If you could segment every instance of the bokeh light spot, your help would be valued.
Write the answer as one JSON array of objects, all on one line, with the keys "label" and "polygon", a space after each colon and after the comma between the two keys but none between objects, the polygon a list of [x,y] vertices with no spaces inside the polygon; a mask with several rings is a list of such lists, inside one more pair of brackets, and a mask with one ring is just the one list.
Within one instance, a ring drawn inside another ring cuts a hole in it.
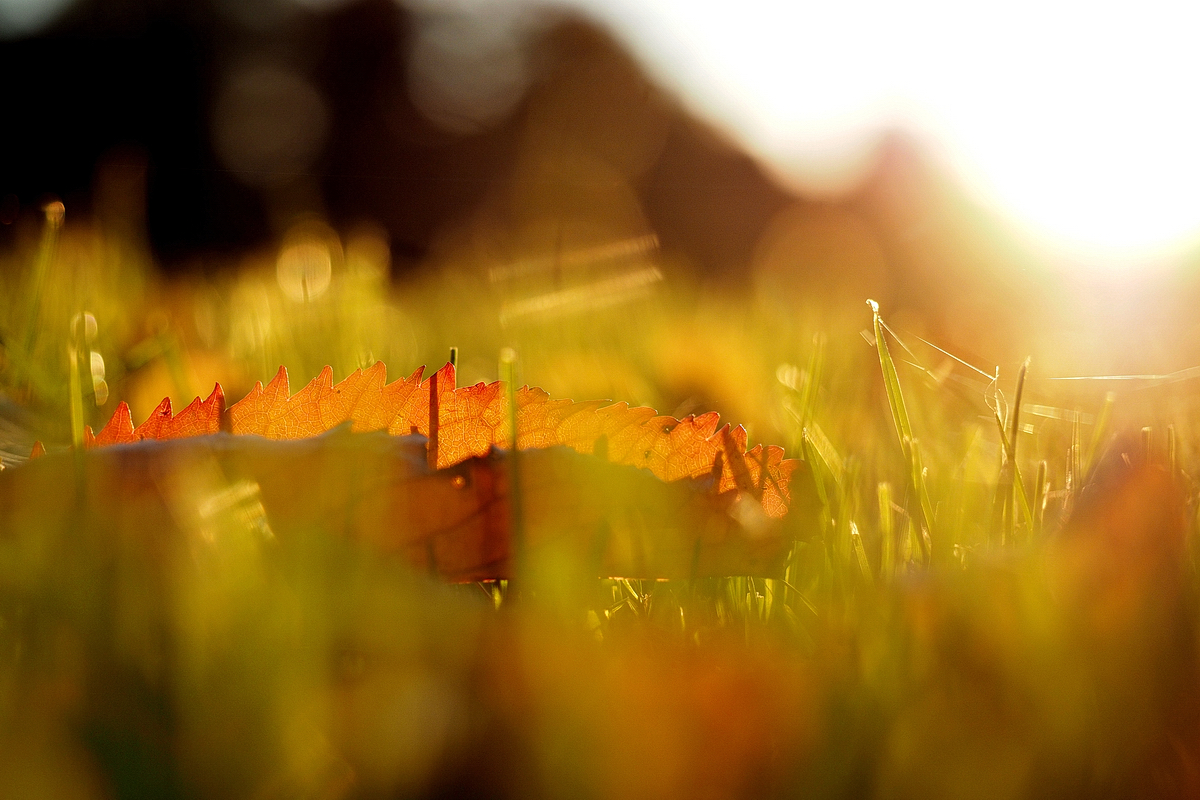
[{"label": "bokeh light spot", "polygon": [[505,117],[524,94],[530,78],[524,47],[525,34],[519,16],[477,11],[471,14],[437,13],[422,15],[410,57],[408,79],[411,101],[431,122],[453,133],[465,134],[479,131]]},{"label": "bokeh light spot", "polygon": [[298,302],[308,302],[322,295],[329,289],[335,260],[341,261],[341,249],[336,234],[321,223],[303,223],[290,231],[278,256],[276,273],[279,286],[287,297]]},{"label": "bokeh light spot", "polygon": [[277,185],[294,179],[310,167],[324,143],[328,127],[328,112],[322,95],[299,74],[277,65],[264,65],[235,70],[218,96],[213,113],[213,143],[219,159],[247,185],[262,187]]}]

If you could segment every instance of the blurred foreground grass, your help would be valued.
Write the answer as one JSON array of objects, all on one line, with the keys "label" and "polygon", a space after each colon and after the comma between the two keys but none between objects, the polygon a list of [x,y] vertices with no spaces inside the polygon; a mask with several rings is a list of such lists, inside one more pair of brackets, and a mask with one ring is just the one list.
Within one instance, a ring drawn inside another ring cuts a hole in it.
[{"label": "blurred foreground grass", "polygon": [[[393,378],[442,363],[456,346],[461,383],[495,379],[501,347],[520,354],[521,379],[573,400],[609,397],[679,415],[711,409],[810,464],[820,505],[779,579],[726,578],[691,581],[580,581],[549,557],[534,566],[518,603],[503,585],[441,586],[312,523],[286,548],[255,535],[255,513],[227,513],[201,547],[162,545],[148,529],[134,538],[106,539],[95,508],[64,511],[83,531],[0,517],[0,796],[19,797],[372,797],[376,796],[863,797],[1185,796],[1200,793],[1200,688],[1192,469],[1197,439],[1191,398],[1174,383],[1105,399],[1105,382],[1054,384],[1031,376],[1017,388],[1019,361],[971,367],[902,330],[897,337],[864,306],[785,308],[698,286],[639,239],[568,262],[537,256],[489,264],[448,263],[391,284],[386,240],[372,228],[338,232],[315,220],[296,226],[273,252],[249,255],[226,270],[164,281],[136,246],[89,227],[64,227],[52,208],[43,227],[0,259],[0,384],[8,411],[4,447],[12,469],[33,438],[66,445],[128,399],[139,422],[167,395],[178,408],[219,379],[232,402],[284,363],[296,389],[329,363],[338,377],[382,359]],[[1109,445],[1111,431],[1136,432]]]}]

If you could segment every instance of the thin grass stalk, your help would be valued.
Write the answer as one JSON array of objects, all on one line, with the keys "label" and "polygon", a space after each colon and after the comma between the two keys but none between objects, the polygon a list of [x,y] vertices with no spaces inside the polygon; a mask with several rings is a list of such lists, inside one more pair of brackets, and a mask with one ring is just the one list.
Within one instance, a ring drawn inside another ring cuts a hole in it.
[{"label": "thin grass stalk", "polygon": [[1043,460],[1039,462],[1035,480],[1033,509],[1035,521],[1034,533],[1040,537],[1044,530],[1045,507],[1048,494],[1048,485],[1047,481],[1048,463]]},{"label": "thin grass stalk", "polygon": [[872,310],[875,340],[888,400],[898,438],[906,459],[911,460],[909,444],[914,439],[910,421],[904,401],[894,361],[886,342],[878,304],[872,300],[867,301]]},{"label": "thin grass stalk", "polygon": [[1169,424],[1167,430],[1167,458],[1169,473],[1172,479],[1175,480],[1178,474],[1176,429],[1174,424]]},{"label": "thin grass stalk", "polygon": [[777,594],[778,588],[776,579],[767,578],[763,580],[764,586],[764,608],[763,623],[770,622],[775,612]]},{"label": "thin grass stalk", "polygon": [[927,486],[919,442],[915,440],[910,440],[908,448],[910,455],[911,477],[917,496],[919,506],[923,519],[923,535],[921,539],[923,553],[926,565],[932,562],[932,531],[934,517],[932,505]]},{"label": "thin grass stalk", "polygon": [[[1093,429],[1093,433],[1081,466],[1082,475],[1077,477],[1089,474],[1099,453],[1110,422],[1116,398],[1115,392],[1109,391],[1106,395],[1099,414],[1096,419]],[[1075,426],[1079,425],[1079,415],[1077,411],[1075,419]]]},{"label": "thin grass stalk", "polygon": [[[810,465],[818,498],[823,508],[828,509],[831,503],[829,489],[824,478],[825,473],[831,474],[819,452],[810,439],[806,429],[801,436],[801,452],[803,460]],[[824,466],[824,469],[818,469],[817,466]]]},{"label": "thin grass stalk", "polygon": [[895,539],[895,523],[892,505],[892,496],[890,484],[881,481],[878,485],[878,494],[881,542],[880,549],[880,576],[882,580],[887,581],[891,580],[894,574],[896,544]]},{"label": "thin grass stalk", "polygon": [[843,565],[849,565],[853,558],[851,535],[857,497],[854,481],[847,479],[840,484],[837,496],[837,524],[835,534],[835,550],[839,563]]},{"label": "thin grass stalk", "polygon": [[518,575],[523,572],[525,553],[525,540],[520,452],[519,447],[518,412],[516,400],[517,362],[516,352],[510,348],[503,348],[500,357],[500,374],[505,388],[509,430],[512,442],[509,461],[510,481],[510,503],[512,522],[513,573]]},{"label": "thin grass stalk", "polygon": [[817,457],[836,485],[840,486],[844,478],[845,468],[845,461],[837,451],[817,423],[811,421],[811,424],[803,430],[802,435],[804,441],[810,449],[813,455]]},{"label": "thin grass stalk", "polygon": [[1010,428],[1010,436],[1013,460],[1017,454],[1020,415],[1024,386],[1030,361],[1028,356],[1019,370],[1017,377],[1015,395]]},{"label": "thin grass stalk", "polygon": [[[1018,371],[1013,408],[1009,422],[1009,432],[1006,446],[1003,451],[1004,459],[997,490],[1000,507],[998,513],[1001,533],[1001,545],[1004,546],[1011,542],[1015,534],[1016,526],[1014,503],[1017,494],[1023,493],[1024,488],[1018,478],[1017,456],[1020,426],[1020,416],[1024,386],[1030,361],[1028,357]],[[1028,508],[1024,508],[1026,528],[1032,530],[1033,520]],[[997,420],[1002,422],[997,411]]]},{"label": "thin grass stalk", "polygon": [[1081,446],[1081,412],[1076,408],[1072,424],[1072,442],[1069,461],[1070,471],[1070,489],[1073,495],[1078,492],[1085,476],[1084,467],[1090,472],[1091,463],[1081,464],[1082,455]]},{"label": "thin grass stalk", "polygon": [[815,413],[818,394],[819,378],[824,365],[825,336],[819,332],[813,339],[813,345],[805,375],[805,382],[800,396],[799,409],[801,417],[801,424],[805,426],[809,425]]},{"label": "thin grass stalk", "polygon": [[908,568],[912,562],[913,544],[917,536],[915,528],[915,524],[911,516],[907,516],[905,534],[901,540],[898,562]]},{"label": "thin grass stalk", "polygon": [[1034,518],[1024,486],[1020,471],[1013,457],[1013,446],[1006,433],[1003,421],[997,411],[994,417],[997,424],[998,431],[1008,462],[1011,466],[1013,486],[1016,494],[1017,504],[1021,511],[1028,530],[1033,530]]},{"label": "thin grass stalk", "polygon": [[[895,366],[884,336],[884,327],[880,316],[878,303],[868,299],[868,304],[872,310],[875,341],[892,416],[903,454],[909,466],[911,478],[923,519],[923,525],[927,533],[933,529],[933,513],[923,468]],[[925,552],[926,559],[932,554]]]},{"label": "thin grass stalk", "polygon": [[67,354],[69,373],[68,389],[69,395],[69,410],[72,444],[76,450],[81,450],[84,445],[84,412],[82,383],[79,372],[80,368],[79,350],[75,341],[76,336],[72,336],[72,340],[67,349]]},{"label": "thin grass stalk", "polygon": [[1007,543],[1009,530],[1012,520],[1013,481],[1012,470],[1012,464],[1002,449],[1001,461],[998,473],[995,491],[993,497],[991,523],[989,529],[989,545],[998,538],[998,545],[1003,546]]},{"label": "thin grass stalk", "polygon": [[855,522],[851,521],[849,524],[850,532],[849,530],[850,539],[854,555],[861,574],[866,582],[870,585],[874,583],[873,574],[862,542],[861,535]]}]

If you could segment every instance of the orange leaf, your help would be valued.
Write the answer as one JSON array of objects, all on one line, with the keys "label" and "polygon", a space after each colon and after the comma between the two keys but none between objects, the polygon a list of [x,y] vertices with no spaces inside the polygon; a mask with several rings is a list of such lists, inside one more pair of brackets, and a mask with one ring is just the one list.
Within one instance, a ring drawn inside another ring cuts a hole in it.
[{"label": "orange leaf", "polygon": [[501,428],[508,425],[508,416],[505,412],[506,400],[500,382],[489,384],[480,383],[449,393],[441,403],[439,413],[436,466],[444,467],[459,463],[471,457],[485,455],[503,434]]},{"label": "orange leaf", "polygon": [[[134,432],[129,406],[123,401],[118,404],[113,416],[94,439],[94,446],[102,446],[127,443],[137,441]],[[86,428],[84,433],[90,435],[90,428]]]},{"label": "orange leaf", "polygon": [[215,434],[220,431],[220,421],[226,403],[221,385],[217,384],[206,400],[195,399],[181,412],[172,418],[163,420],[155,438],[162,439],[182,438]]},{"label": "orange leaf", "polygon": [[272,422],[282,414],[289,398],[289,384],[286,370],[282,365],[273,379],[264,388],[261,382],[257,382],[249,394],[229,409],[231,432],[235,434],[254,434],[270,438],[286,438],[286,436],[271,436],[273,427]]},{"label": "orange leaf", "polygon": [[169,398],[164,398],[159,405],[143,423],[135,428],[133,434],[136,440],[149,439],[160,439],[159,433],[165,429],[172,416],[172,406]]},{"label": "orange leaf", "polygon": [[[232,434],[254,434],[272,439],[298,439],[316,436],[349,421],[353,431],[385,430],[394,435],[420,434],[427,438],[427,458],[430,468],[445,468],[488,453],[492,447],[512,447],[507,395],[500,382],[456,388],[455,366],[447,364],[422,382],[423,366],[410,376],[387,385],[385,365],[379,362],[366,370],[356,370],[335,386],[329,366],[293,396],[283,366],[266,386],[258,382],[247,396],[224,412],[224,395],[218,384],[206,401],[196,400],[175,416],[168,398],[137,429],[132,426],[127,405],[120,403],[111,421],[96,435],[85,429],[85,443],[90,447],[153,439],[164,439],[211,434],[220,430],[223,411]],[[711,478],[714,493],[736,492],[757,499],[768,517],[784,517],[790,505],[790,481],[798,462],[785,459],[782,448],[758,446],[748,451],[745,428],[721,426],[715,412],[678,419],[621,402],[554,400],[541,390],[524,386],[516,392],[518,447],[524,449],[566,446],[581,453],[601,455],[610,462],[644,468],[663,481]]]},{"label": "orange leaf", "polygon": [[[409,378],[400,380],[382,387],[378,395],[364,393],[356,409],[353,430],[360,431],[387,430],[391,433],[397,433],[390,428],[393,420],[397,419],[411,396],[417,391],[421,384],[421,378],[425,368],[423,366],[416,369]],[[379,368],[379,382],[381,386],[386,378],[382,362],[378,362],[368,372]]]}]

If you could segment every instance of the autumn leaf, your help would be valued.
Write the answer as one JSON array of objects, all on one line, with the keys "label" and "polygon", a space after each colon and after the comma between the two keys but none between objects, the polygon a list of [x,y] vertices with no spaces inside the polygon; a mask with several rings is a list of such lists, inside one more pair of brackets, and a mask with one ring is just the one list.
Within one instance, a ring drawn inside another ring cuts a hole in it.
[{"label": "autumn leaf", "polygon": [[[632,577],[689,577],[736,574],[777,575],[790,543],[788,518],[792,478],[800,463],[784,458],[781,447],[748,446],[744,427],[720,426],[715,412],[678,419],[624,403],[552,399],[541,389],[523,387],[515,392],[517,441],[521,457],[520,484],[511,463],[513,438],[508,392],[500,381],[457,388],[450,363],[423,380],[424,368],[389,385],[382,362],[334,384],[329,366],[293,395],[285,368],[227,409],[221,386],[176,414],[167,398],[136,428],[124,402],[98,434],[85,429],[85,447],[104,450],[92,483],[74,487],[86,495],[73,504],[54,503],[38,512],[27,498],[54,497],[44,486],[13,487],[41,475],[51,483],[63,482],[59,473],[18,470],[0,480],[0,506],[49,519],[66,507],[129,524],[140,513],[155,509],[142,523],[151,529],[211,526],[214,512],[250,491],[262,500],[264,529],[301,530],[314,525],[368,541],[378,549],[400,553],[414,567],[452,581],[501,579],[513,575],[521,541],[534,548],[546,540],[563,540],[593,575]],[[202,491],[195,488],[196,475],[245,475],[240,489],[218,481]],[[108,446],[158,440],[162,447],[131,450]],[[33,456],[45,456],[39,443]]]},{"label": "autumn leaf", "polygon": [[[301,439],[319,435],[347,422],[357,432],[385,430],[394,435],[417,434],[427,437],[429,465],[443,469],[486,454],[494,447],[511,448],[507,394],[500,382],[456,388],[455,367],[449,363],[422,382],[423,368],[388,385],[385,367],[380,361],[366,370],[356,370],[336,385],[329,366],[293,396],[285,367],[265,386],[258,382],[246,397],[225,410],[223,392],[219,384],[205,401],[198,398],[176,416],[166,398],[145,421],[134,429],[127,404],[121,403],[107,425],[97,435],[85,430],[87,447],[207,435],[221,430],[279,440]],[[711,477],[716,493],[737,492],[754,497],[768,517],[782,518],[789,509],[791,477],[799,462],[784,458],[782,447],[757,445],[749,450],[744,427],[719,426],[717,414],[709,413],[678,419],[624,403],[551,399],[543,390],[526,386],[515,392],[519,450],[566,446],[580,453],[602,455],[610,462],[643,468],[665,482]]]}]

